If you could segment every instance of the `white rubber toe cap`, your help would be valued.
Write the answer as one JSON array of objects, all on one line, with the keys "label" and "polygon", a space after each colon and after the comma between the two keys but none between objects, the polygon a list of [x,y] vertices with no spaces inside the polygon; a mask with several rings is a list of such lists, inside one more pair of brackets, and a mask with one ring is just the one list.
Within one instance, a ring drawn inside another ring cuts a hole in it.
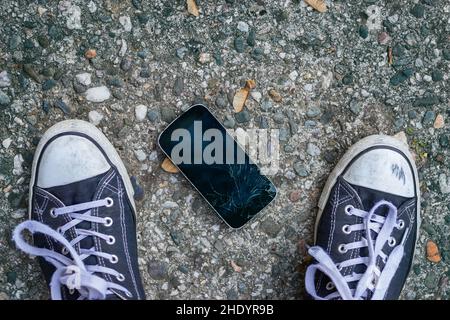
[{"label": "white rubber toe cap", "polygon": [[37,186],[45,188],[64,185],[75,182],[84,180],[95,176],[105,172],[110,169],[110,165],[102,153],[96,145],[89,140],[80,136],[74,135],[63,135],[50,142],[42,154],[40,160],[38,169]]},{"label": "white rubber toe cap", "polygon": [[406,158],[400,153],[394,150],[386,148],[378,148],[366,152],[354,161],[346,171],[343,178],[351,184],[360,186],[388,193],[410,198],[416,196],[415,189],[414,174]]}]

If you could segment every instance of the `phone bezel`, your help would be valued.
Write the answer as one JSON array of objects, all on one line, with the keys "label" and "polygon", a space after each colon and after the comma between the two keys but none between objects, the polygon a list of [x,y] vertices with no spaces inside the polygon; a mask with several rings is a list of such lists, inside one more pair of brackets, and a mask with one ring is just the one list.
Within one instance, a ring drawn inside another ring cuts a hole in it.
[{"label": "phone bezel", "polygon": [[[253,217],[246,221],[244,224],[237,228],[232,226],[220,215],[216,209],[205,197],[197,188],[193,183],[175,163],[173,163],[179,171],[201,196],[208,204],[213,210],[218,217],[229,227],[234,230],[238,230],[249,224],[249,222],[255,219],[260,216],[262,216],[262,212],[277,198],[278,194],[278,190],[276,186],[273,182],[268,176],[264,175],[275,188],[275,195],[270,202],[267,203],[265,207],[253,215]],[[184,114],[194,107],[200,106],[206,109],[225,131],[244,152],[253,163],[260,169],[260,167],[252,160],[250,156],[245,150],[242,146],[233,136],[228,133],[228,131],[222,124],[214,115],[206,105],[200,104],[193,104],[181,114],[177,116],[174,120],[170,122],[164,130],[159,134],[158,139],[158,145],[159,147],[167,158],[172,159],[165,151],[161,146],[160,141],[162,134],[168,130],[173,124],[176,121]]]}]

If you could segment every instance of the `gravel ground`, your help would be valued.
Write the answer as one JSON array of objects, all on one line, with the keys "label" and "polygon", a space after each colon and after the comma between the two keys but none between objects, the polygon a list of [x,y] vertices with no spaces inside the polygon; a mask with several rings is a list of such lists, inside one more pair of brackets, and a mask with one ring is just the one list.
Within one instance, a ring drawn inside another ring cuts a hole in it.
[{"label": "gravel ground", "polygon": [[[48,127],[64,119],[77,118],[91,121],[107,135],[116,147],[145,197],[137,203],[140,264],[148,299],[299,299],[304,297],[303,276],[308,261],[304,243],[311,243],[317,200],[329,172],[348,147],[362,137],[376,133],[394,134],[403,131],[416,157],[421,179],[423,220],[413,268],[402,295],[402,299],[449,299],[450,292],[448,285],[450,254],[450,149],[449,134],[450,5],[448,0],[326,1],[329,11],[322,13],[313,10],[300,0],[233,0],[197,1],[200,11],[198,18],[187,12],[185,1],[137,0],[48,1],[2,0],[0,14],[0,205],[0,299],[47,299],[48,294],[36,261],[17,251],[10,239],[13,227],[25,219],[31,159],[39,138]],[[180,174],[169,174],[159,167],[164,157],[156,144],[156,138],[169,122],[194,102],[204,102],[228,128],[278,128],[281,140],[280,169],[272,179],[279,189],[279,196],[263,215],[242,230],[232,231],[224,225]],[[256,80],[256,86],[241,113],[235,115],[231,102],[235,93],[248,79]],[[443,260],[435,264],[426,259],[427,240],[433,240],[439,248]]]}]

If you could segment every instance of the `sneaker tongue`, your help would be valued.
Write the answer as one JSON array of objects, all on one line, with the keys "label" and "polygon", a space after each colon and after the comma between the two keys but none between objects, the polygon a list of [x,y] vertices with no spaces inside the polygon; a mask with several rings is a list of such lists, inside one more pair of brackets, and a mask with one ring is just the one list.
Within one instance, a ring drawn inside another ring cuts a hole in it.
[{"label": "sneaker tongue", "polygon": [[[100,182],[108,172],[80,181],[61,186],[52,187],[44,189],[62,201],[67,206],[85,202],[92,201],[94,197]],[[93,247],[94,243],[92,237],[88,237],[79,242],[80,248],[89,249]],[[77,225],[77,228],[84,229],[91,229],[91,222],[83,221]],[[91,256],[84,260],[85,264],[91,265],[96,263],[96,257]]]},{"label": "sneaker tongue", "polygon": [[[406,201],[412,198],[403,197],[398,195],[391,194],[368,188],[351,184],[350,185],[355,191],[358,195],[365,210],[370,210],[378,201],[384,200],[390,202],[399,209]],[[381,212],[377,212],[378,214]]]}]

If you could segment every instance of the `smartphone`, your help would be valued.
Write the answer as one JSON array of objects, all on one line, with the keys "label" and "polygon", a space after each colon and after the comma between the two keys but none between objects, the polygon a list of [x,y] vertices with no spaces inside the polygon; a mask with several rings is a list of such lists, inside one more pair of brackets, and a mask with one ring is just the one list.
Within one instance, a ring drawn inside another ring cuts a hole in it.
[{"label": "smartphone", "polygon": [[222,125],[204,105],[197,104],[192,106],[172,122],[160,135],[158,141],[160,148],[201,195],[224,222],[229,226],[236,229],[240,228],[253,218],[275,198],[277,191],[274,185],[266,176],[262,174],[260,168],[251,160],[247,154]]}]

